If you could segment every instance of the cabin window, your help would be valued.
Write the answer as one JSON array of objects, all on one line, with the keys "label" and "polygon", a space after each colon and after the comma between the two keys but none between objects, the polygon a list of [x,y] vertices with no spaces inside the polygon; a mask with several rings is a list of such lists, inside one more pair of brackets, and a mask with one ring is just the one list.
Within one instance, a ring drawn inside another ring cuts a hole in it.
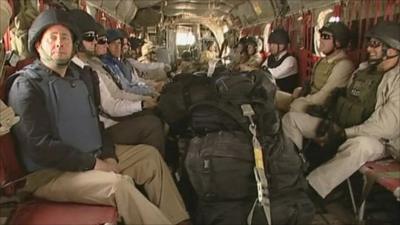
[{"label": "cabin window", "polygon": [[196,40],[195,36],[190,28],[186,27],[180,27],[179,29],[178,27],[176,38],[176,44],[179,46],[185,46],[189,45],[190,46],[194,44]]},{"label": "cabin window", "polygon": [[264,41],[263,44],[264,50],[265,52],[269,52],[268,38],[271,32],[271,23],[270,23],[266,24],[266,25],[264,29],[263,36]]}]

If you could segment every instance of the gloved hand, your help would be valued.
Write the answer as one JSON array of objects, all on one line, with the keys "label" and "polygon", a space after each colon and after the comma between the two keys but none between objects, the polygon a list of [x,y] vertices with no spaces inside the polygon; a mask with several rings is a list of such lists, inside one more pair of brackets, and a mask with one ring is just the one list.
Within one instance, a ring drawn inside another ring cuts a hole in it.
[{"label": "gloved hand", "polygon": [[322,118],[326,118],[327,114],[328,114],[328,110],[324,106],[320,105],[311,105],[307,107],[306,112],[308,114],[312,116]]},{"label": "gloved hand", "polygon": [[316,135],[318,138],[322,138],[327,135],[329,128],[329,127],[332,122],[333,121],[327,120],[321,120],[321,121],[318,125],[316,129]]},{"label": "gloved hand", "polygon": [[344,143],[346,139],[346,135],[344,129],[339,126],[336,123],[332,122],[329,125],[329,127],[326,135],[319,140],[322,142],[322,151],[324,152],[322,161],[327,161],[335,156],[337,152],[340,145]]}]

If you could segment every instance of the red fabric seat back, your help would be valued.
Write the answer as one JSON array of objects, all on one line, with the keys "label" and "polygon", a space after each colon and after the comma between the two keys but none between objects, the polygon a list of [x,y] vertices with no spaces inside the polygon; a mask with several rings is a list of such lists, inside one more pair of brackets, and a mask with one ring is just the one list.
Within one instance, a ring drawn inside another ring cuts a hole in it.
[{"label": "red fabric seat back", "polygon": [[61,203],[42,200],[33,200],[19,205],[10,219],[8,223],[10,225],[17,225],[21,224],[28,225],[54,225],[77,224],[93,225],[110,224],[117,224],[118,215],[116,209],[110,206],[91,205],[72,203]]},{"label": "red fabric seat back", "polygon": [[9,196],[14,194],[17,187],[18,183],[12,184],[7,186],[3,188],[3,186],[10,182],[14,181],[20,178],[24,175],[23,169],[17,159],[15,151],[15,147],[14,143],[10,134],[0,137],[0,176],[1,194]]},{"label": "red fabric seat back", "polygon": [[[14,184],[8,186],[3,188],[3,186],[10,182],[17,180],[19,178],[23,177],[24,173],[23,167],[21,165],[18,160],[16,152],[16,147],[12,136],[10,133],[0,137],[0,185],[1,189],[0,190],[0,194],[9,195],[7,196],[14,194],[18,183]],[[18,69],[23,67],[26,64],[21,64],[21,66],[16,68],[10,67],[5,67],[5,74],[0,80],[0,99],[6,102],[6,91],[5,89],[6,79]]]}]

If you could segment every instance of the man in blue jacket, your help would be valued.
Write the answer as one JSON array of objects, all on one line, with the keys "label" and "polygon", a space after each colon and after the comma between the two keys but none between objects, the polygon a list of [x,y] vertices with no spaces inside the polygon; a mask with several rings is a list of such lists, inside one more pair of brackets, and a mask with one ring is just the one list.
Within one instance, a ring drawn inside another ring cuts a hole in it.
[{"label": "man in blue jacket", "polygon": [[[67,12],[56,10],[47,10],[40,14],[29,29],[28,40],[29,50],[38,56],[39,60],[19,71],[10,81],[12,85],[9,94],[9,103],[21,119],[13,131],[18,141],[20,154],[28,174],[25,190],[38,197],[55,201],[110,205],[115,206],[126,224],[188,224],[189,217],[168,169],[157,150],[147,145],[114,145],[103,131],[102,125],[99,121],[97,109],[99,103],[95,93],[96,79],[85,70],[69,63],[74,54],[77,32],[69,22]],[[143,186],[147,199],[134,185]],[[88,40],[96,37],[89,33],[84,37]]]}]

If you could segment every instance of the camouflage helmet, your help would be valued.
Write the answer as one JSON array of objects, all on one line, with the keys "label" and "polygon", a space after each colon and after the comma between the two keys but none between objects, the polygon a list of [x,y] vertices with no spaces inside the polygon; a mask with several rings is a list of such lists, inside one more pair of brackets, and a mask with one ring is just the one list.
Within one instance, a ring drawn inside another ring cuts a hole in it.
[{"label": "camouflage helmet", "polygon": [[327,22],[319,31],[320,33],[324,31],[326,31],[332,34],[335,40],[339,42],[340,44],[340,48],[346,48],[350,40],[350,31],[348,27],[342,22]]},{"label": "camouflage helmet", "polygon": [[268,39],[268,43],[271,43],[282,44],[286,45],[290,42],[288,32],[282,28],[277,28],[270,34]]},{"label": "camouflage helmet", "polygon": [[35,43],[41,38],[46,29],[54,25],[62,25],[69,29],[73,39],[75,43],[78,39],[79,33],[77,29],[70,20],[69,14],[65,11],[54,9],[50,9],[44,11],[40,14],[38,16],[33,22],[28,32],[28,49],[30,53],[37,55],[35,47]]},{"label": "camouflage helmet", "polygon": [[400,24],[398,23],[386,21],[385,22],[381,22],[376,25],[366,33],[366,37],[369,38],[373,38],[377,39],[391,48],[395,49],[400,50]]},{"label": "camouflage helmet", "polygon": [[258,42],[256,38],[254,37],[250,37],[252,36],[248,37],[247,36],[246,43],[248,45],[252,45],[256,47],[257,49],[258,45]]},{"label": "camouflage helmet", "polygon": [[186,61],[190,61],[192,58],[191,52],[187,50],[185,50],[181,55],[182,60]]},{"label": "camouflage helmet", "polygon": [[143,39],[136,37],[130,37],[128,40],[130,43],[132,49],[136,49],[140,48],[144,45],[145,41]]},{"label": "camouflage helmet", "polygon": [[124,38],[124,34],[118,29],[108,29],[106,32],[107,40],[108,38],[108,43],[110,43],[118,39],[122,39]]},{"label": "camouflage helmet", "polygon": [[106,31],[103,25],[99,23],[96,23],[96,32],[98,36],[99,37],[106,36]]},{"label": "camouflage helmet", "polygon": [[129,36],[128,32],[121,28],[116,29],[120,32],[124,39],[125,38],[129,38]]}]

